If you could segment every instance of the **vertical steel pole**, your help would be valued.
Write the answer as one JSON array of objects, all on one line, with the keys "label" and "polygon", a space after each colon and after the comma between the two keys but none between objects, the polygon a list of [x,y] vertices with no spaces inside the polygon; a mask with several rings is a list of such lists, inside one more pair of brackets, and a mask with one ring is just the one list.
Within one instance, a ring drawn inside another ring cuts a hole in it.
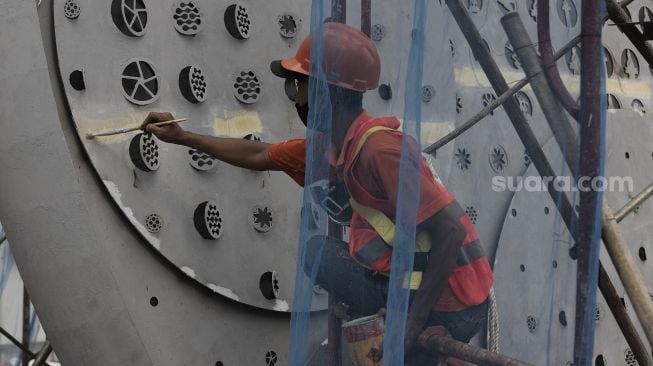
[{"label": "vertical steel pole", "polygon": [[370,37],[371,33],[371,0],[361,0],[361,31]]},{"label": "vertical steel pole", "polygon": [[[582,0],[581,46],[581,101],[579,118],[580,126],[580,157],[579,176],[583,179],[594,179],[602,175],[602,128],[601,93],[603,89],[601,72],[603,51],[601,41],[603,0]],[[602,197],[600,192],[589,184],[585,184],[580,189],[580,211],[579,216],[577,282],[574,353],[574,365],[587,365],[592,364],[594,337],[594,316],[593,311],[595,307],[599,265],[598,256],[600,242]]]},{"label": "vertical steel pole", "polygon": [[341,23],[346,23],[347,14],[346,10],[347,4],[346,0],[332,0],[331,13],[331,17],[333,21]]},{"label": "vertical steel pole", "polygon": [[[25,348],[29,350],[30,344],[30,302],[27,290],[24,286],[23,290],[23,294],[22,327],[22,342]],[[27,366],[30,359],[30,355],[27,352],[23,352],[22,357],[22,365]]]}]

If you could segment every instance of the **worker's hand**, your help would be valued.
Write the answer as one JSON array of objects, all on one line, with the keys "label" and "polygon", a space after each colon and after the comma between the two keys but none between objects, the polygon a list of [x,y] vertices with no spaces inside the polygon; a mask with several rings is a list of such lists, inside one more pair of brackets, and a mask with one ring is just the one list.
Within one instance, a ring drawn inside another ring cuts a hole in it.
[{"label": "worker's hand", "polygon": [[408,317],[404,339],[404,354],[408,354],[416,344],[419,336],[422,331],[422,326],[416,326],[409,316]]},{"label": "worker's hand", "polygon": [[156,137],[165,142],[177,144],[181,144],[184,136],[186,132],[176,123],[164,125],[165,126],[155,126],[153,123],[175,120],[172,114],[168,112],[150,112],[141,125],[141,129],[156,136]]}]

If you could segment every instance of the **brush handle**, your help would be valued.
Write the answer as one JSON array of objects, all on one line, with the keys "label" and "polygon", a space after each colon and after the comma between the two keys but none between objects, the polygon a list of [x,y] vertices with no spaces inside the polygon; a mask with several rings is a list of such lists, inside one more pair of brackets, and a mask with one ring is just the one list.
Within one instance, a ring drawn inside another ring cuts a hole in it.
[{"label": "brush handle", "polygon": [[[133,127],[120,129],[116,130],[93,134],[87,134],[86,137],[87,139],[91,139],[95,137],[109,136],[126,133],[138,130],[141,130],[141,126],[136,126],[138,127]],[[153,123],[156,126],[162,126],[174,123],[179,123],[187,121],[187,118],[178,119]]]}]

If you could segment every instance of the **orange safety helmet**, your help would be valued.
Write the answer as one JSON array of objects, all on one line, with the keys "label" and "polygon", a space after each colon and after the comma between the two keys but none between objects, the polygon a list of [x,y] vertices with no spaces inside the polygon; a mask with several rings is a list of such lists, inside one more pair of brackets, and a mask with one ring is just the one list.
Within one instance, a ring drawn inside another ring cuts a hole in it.
[{"label": "orange safety helmet", "polygon": [[[346,89],[363,92],[377,88],[379,84],[380,74],[380,57],[372,41],[363,33],[357,29],[345,24],[333,22],[323,24],[323,35],[322,39],[323,49],[323,71],[326,76],[326,81],[330,84]],[[283,78],[296,78],[300,76],[308,76],[310,72],[311,53],[310,49],[311,39],[308,35],[300,45],[294,57],[271,62],[271,71],[276,75]]]}]

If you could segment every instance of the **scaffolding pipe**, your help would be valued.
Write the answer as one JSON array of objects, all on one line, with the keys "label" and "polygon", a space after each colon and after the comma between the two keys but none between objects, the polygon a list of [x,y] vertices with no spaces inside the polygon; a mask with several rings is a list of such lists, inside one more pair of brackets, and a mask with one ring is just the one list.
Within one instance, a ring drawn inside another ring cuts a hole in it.
[{"label": "scaffolding pipe", "polygon": [[485,366],[531,366],[531,364],[499,354],[458,341],[446,336],[442,336],[437,327],[430,327],[422,332],[418,340],[420,347],[433,356],[445,355],[454,357],[472,363]]},{"label": "scaffolding pipe", "polygon": [[30,359],[34,357],[36,355],[32,352],[22,344],[19,340],[14,337],[2,327],[0,327],[0,334],[1,334],[5,337],[12,343],[20,349],[23,353],[28,355]]},{"label": "scaffolding pipe", "polygon": [[617,291],[614,287],[605,269],[601,266],[599,269],[599,286],[606,301],[618,325],[637,361],[639,366],[648,366],[653,365],[653,361],[639,335],[630,317],[626,312],[626,308],[622,302]]},{"label": "scaffolding pipe", "polygon": [[346,14],[347,16],[346,7],[346,0],[332,0],[331,5],[331,20],[337,22],[342,23],[346,23]]},{"label": "scaffolding pipe", "polygon": [[653,346],[653,301],[649,295],[646,284],[642,275],[637,266],[628,246],[623,237],[616,219],[607,204],[603,204],[603,237],[604,243],[619,275],[623,283],[629,298],[642,325],[649,344]]},{"label": "scaffolding pipe", "polygon": [[512,11],[501,18],[502,25],[525,73],[530,82],[532,89],[559,146],[567,160],[569,166],[575,166],[577,162],[576,135],[571,128],[567,116],[556,99],[556,93],[550,85],[544,72],[543,66],[527,31],[518,13]]},{"label": "scaffolding pipe", "polygon": [[631,24],[623,24],[631,22],[631,20],[623,8],[613,0],[606,0],[609,19],[611,19],[625,35],[629,38],[632,44],[636,47],[639,52],[647,61],[650,67],[653,67],[653,49],[636,26]]},{"label": "scaffolding pipe", "polygon": [[643,203],[653,195],[653,182],[651,184],[625,205],[617,212],[614,215],[617,222],[621,222],[624,218],[639,207]]},{"label": "scaffolding pipe", "polygon": [[371,0],[361,0],[361,31],[369,37],[371,36],[371,6],[372,8]]},{"label": "scaffolding pipe", "polygon": [[[546,75],[547,80],[553,95],[557,96],[564,108],[574,119],[578,120],[578,115],[579,111],[577,103],[568,91],[561,79],[556,63],[550,37],[549,0],[539,0],[537,4],[537,28],[539,49],[542,59],[542,66]],[[521,48],[510,41],[516,52]]]},{"label": "scaffolding pipe", "polygon": [[46,340],[42,348],[36,356],[34,362],[32,366],[40,366],[47,365],[46,361],[53,349],[49,341],[47,340]]},{"label": "scaffolding pipe", "polygon": [[30,356],[24,349],[29,349],[30,341],[30,302],[28,294],[26,287],[23,286],[23,300],[22,323],[22,340],[24,348],[23,350],[22,363],[23,366],[28,366],[28,363],[31,357]]}]

